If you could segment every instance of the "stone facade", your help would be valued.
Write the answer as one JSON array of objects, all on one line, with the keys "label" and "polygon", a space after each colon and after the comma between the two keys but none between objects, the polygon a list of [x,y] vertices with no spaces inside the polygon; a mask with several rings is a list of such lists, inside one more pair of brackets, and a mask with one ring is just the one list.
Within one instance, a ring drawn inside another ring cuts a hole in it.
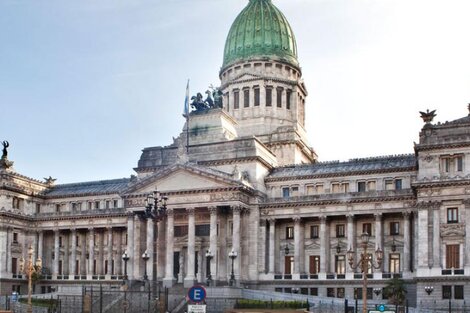
[{"label": "stone facade", "polygon": [[[37,291],[47,291],[50,286],[89,284],[93,282],[119,282],[126,274],[130,280],[142,280],[145,274],[151,280],[167,286],[205,283],[210,273],[213,285],[228,285],[233,271],[236,285],[282,292],[296,291],[319,296],[354,298],[354,290],[362,286],[361,273],[348,267],[346,252],[352,248],[357,262],[361,248],[361,233],[370,233],[369,250],[382,249],[384,254],[383,264],[370,272],[368,296],[379,303],[382,296],[373,294],[372,288],[383,288],[391,277],[402,277],[407,285],[409,303],[417,306],[432,301],[445,302],[449,289],[453,303],[462,303],[470,294],[470,213],[470,116],[442,124],[426,120],[412,154],[356,159],[343,162],[317,162],[317,156],[307,141],[304,122],[306,89],[298,66],[280,59],[254,56],[225,66],[220,74],[224,101],[223,108],[191,113],[181,133],[170,146],[145,148],[135,170],[137,175],[130,178],[70,184],[54,184],[54,180],[39,181],[18,174],[5,156],[0,165],[0,292],[5,295],[18,288],[26,290],[24,276],[19,271],[19,259],[27,257],[27,247],[34,247],[34,258],[42,258],[45,271]],[[157,220],[141,218],[147,199],[157,189],[167,199],[165,218]],[[423,287],[434,286],[434,292],[429,296]],[[125,263],[121,256],[125,253],[130,257]],[[235,258],[228,257],[231,251],[237,252]],[[150,260],[142,260],[146,251]]]}]

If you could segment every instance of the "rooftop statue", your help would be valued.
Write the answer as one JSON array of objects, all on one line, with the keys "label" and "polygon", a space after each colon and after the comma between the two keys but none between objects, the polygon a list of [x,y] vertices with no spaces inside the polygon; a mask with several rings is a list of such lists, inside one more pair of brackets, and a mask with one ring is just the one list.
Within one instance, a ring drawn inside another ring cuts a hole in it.
[{"label": "rooftop statue", "polygon": [[436,113],[435,115],[436,110],[431,111],[430,112],[428,108],[426,112],[424,112],[420,111],[421,117],[426,124],[430,124],[436,115]]},{"label": "rooftop statue", "polygon": [[222,93],[218,87],[213,87],[211,84],[208,91],[207,89],[205,93],[208,96],[203,101],[203,96],[201,93],[197,93],[197,95],[191,97],[192,102],[190,104],[192,108],[195,112],[200,112],[211,109],[216,108],[223,108],[222,97]]},{"label": "rooftop statue", "polygon": [[4,141],[2,142],[3,148],[2,159],[7,159],[8,152],[7,149],[9,147],[9,143],[8,141]]}]

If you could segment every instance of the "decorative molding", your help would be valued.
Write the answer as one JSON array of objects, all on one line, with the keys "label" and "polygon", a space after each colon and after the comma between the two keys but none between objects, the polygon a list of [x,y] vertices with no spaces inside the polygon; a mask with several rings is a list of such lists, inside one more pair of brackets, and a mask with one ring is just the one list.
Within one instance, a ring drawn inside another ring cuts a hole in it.
[{"label": "decorative molding", "polygon": [[440,234],[442,238],[445,237],[465,237],[466,233],[465,228],[465,224],[442,224],[441,222],[440,227]]}]

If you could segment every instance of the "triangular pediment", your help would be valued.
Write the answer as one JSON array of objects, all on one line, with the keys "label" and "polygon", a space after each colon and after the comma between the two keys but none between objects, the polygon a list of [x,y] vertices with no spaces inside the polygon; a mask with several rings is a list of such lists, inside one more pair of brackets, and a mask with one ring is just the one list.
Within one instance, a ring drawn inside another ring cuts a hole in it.
[{"label": "triangular pediment", "polygon": [[150,176],[136,182],[123,192],[125,194],[143,194],[150,193],[158,189],[159,191],[164,192],[186,191],[206,189],[225,188],[240,186],[240,182],[236,180],[229,174],[200,166],[188,164],[177,164],[159,170]]}]

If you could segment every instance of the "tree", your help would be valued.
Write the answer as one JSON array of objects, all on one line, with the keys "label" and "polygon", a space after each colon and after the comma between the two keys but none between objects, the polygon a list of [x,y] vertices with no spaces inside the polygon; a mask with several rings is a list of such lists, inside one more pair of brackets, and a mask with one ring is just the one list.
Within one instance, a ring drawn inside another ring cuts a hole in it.
[{"label": "tree", "polygon": [[400,278],[393,278],[389,280],[388,280],[385,287],[384,292],[385,294],[388,299],[389,304],[400,305],[404,305],[405,303],[407,290],[406,289],[404,280]]}]

